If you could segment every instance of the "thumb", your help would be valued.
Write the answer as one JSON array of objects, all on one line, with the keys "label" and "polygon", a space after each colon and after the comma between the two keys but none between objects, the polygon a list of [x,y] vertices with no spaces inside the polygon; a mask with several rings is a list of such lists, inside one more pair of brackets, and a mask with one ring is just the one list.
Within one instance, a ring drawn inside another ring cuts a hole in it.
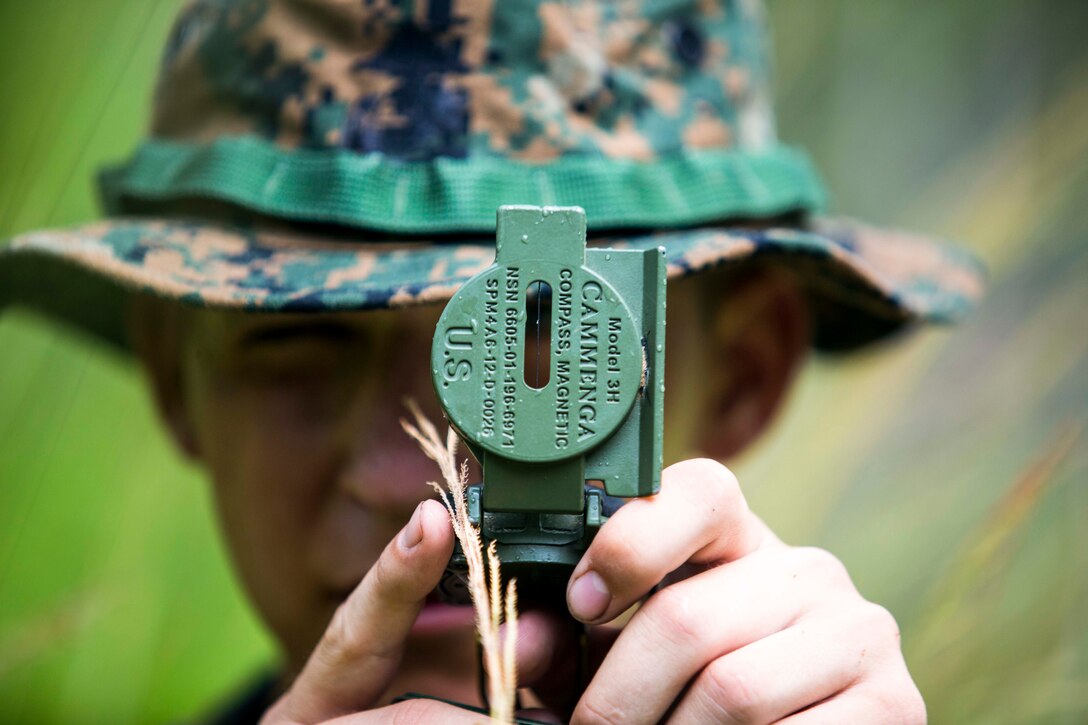
[{"label": "thumb", "polygon": [[410,521],[390,543],[359,585],[337,610],[324,634],[301,673],[288,691],[266,716],[263,722],[313,723],[372,707],[388,686],[397,672],[407,636],[422,608],[426,597],[437,585],[452,552],[454,538],[447,512],[437,500],[426,500],[418,506]]}]

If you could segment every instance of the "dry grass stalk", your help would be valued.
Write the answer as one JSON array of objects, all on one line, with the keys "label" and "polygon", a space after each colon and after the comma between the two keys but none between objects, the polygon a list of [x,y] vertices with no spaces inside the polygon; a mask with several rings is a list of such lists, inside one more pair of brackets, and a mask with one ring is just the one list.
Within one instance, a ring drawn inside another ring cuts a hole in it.
[{"label": "dry grass stalk", "polygon": [[[427,482],[438,493],[450,516],[454,531],[468,562],[468,586],[474,606],[476,625],[483,652],[491,717],[503,723],[513,723],[517,683],[515,647],[517,634],[517,597],[515,579],[507,582],[504,596],[501,585],[500,563],[493,542],[487,547],[485,568],[484,549],[478,528],[470,521],[467,506],[467,460],[458,467],[456,461],[457,437],[451,427],[443,440],[435,427],[412,400],[407,405],[415,420],[415,425],[402,419],[401,426],[420,446],[424,453],[438,464],[446,487],[432,481]],[[499,631],[504,622],[506,626],[505,634]]]}]

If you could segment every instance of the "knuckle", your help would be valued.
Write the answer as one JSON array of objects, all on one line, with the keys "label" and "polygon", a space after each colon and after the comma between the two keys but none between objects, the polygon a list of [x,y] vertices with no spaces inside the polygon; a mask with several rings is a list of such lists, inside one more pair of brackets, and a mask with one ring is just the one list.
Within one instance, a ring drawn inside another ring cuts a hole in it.
[{"label": "knuckle", "polygon": [[728,513],[743,513],[749,510],[738,480],[731,470],[717,461],[706,458],[694,458],[675,464],[676,476],[682,483],[680,490],[695,503],[698,509]]},{"label": "knuckle", "polygon": [[681,647],[688,647],[698,642],[705,634],[693,615],[693,605],[690,596],[682,585],[674,585],[663,589],[652,596],[643,608],[642,613],[651,625],[654,632],[666,642]]},{"label": "knuckle", "polygon": [[744,501],[739,482],[734,473],[725,466],[714,460],[706,458],[700,458],[690,461],[693,471],[692,479],[699,481],[703,485],[704,489],[726,503],[743,504]]},{"label": "knuckle", "polygon": [[912,681],[910,684],[910,693],[905,697],[904,708],[904,721],[913,725],[925,725],[928,718],[927,711],[924,699],[916,685]]},{"label": "knuckle", "polygon": [[646,560],[646,552],[642,550],[643,539],[629,536],[618,535],[614,529],[609,530],[606,525],[591,543],[593,564],[594,568],[603,573],[610,574],[622,573],[626,577],[632,572],[641,570]]},{"label": "knuckle", "polygon": [[853,588],[852,581],[846,568],[842,561],[833,554],[825,549],[817,547],[799,547],[792,550],[793,554],[797,559],[799,568],[805,573],[837,586]]},{"label": "knuckle", "polygon": [[372,658],[382,659],[392,657],[393,653],[376,648],[372,637],[367,634],[368,630],[351,598],[337,607],[323,635],[319,646],[314,650],[314,654],[330,665],[336,666],[346,662]]},{"label": "knuckle", "polygon": [[350,658],[358,648],[358,637],[355,632],[354,621],[350,608],[348,600],[338,606],[323,636],[322,646],[317,650],[328,654],[330,659],[338,661]]},{"label": "knuckle", "polygon": [[900,631],[898,623],[893,614],[886,608],[881,605],[866,601],[863,605],[860,617],[864,627],[869,632],[879,641],[886,643],[898,650],[900,639]]},{"label": "knuckle", "polygon": [[908,677],[905,682],[898,683],[878,690],[874,695],[875,705],[888,721],[905,725],[924,725],[927,720],[926,706],[920,692]]},{"label": "knuckle", "polygon": [[753,689],[751,681],[724,659],[718,659],[711,663],[703,672],[696,686],[702,689],[711,707],[717,714],[715,721],[730,723],[745,723],[757,720],[760,714],[760,699],[758,693]]},{"label": "knuckle", "polygon": [[396,556],[398,550],[393,546],[388,546],[378,558],[372,567],[369,573],[371,580],[371,589],[377,592],[386,593],[395,590],[398,581],[397,572],[397,567],[391,560],[391,556]]}]

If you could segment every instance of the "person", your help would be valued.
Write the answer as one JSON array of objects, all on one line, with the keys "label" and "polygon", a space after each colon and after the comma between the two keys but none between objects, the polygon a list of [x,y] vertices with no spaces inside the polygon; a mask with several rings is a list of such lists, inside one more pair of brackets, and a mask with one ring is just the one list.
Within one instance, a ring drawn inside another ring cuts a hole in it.
[{"label": "person", "polygon": [[391,701],[409,690],[478,705],[472,610],[439,603],[432,594],[454,546],[446,511],[423,483],[436,473],[398,424],[406,397],[440,418],[429,376],[429,344],[443,299],[492,260],[495,209],[507,203],[580,205],[587,210],[591,245],[664,249],[669,267],[665,429],[667,462],[658,496],[629,501],[605,524],[572,575],[565,597],[572,617],[588,625],[593,674],[583,689],[573,677],[576,642],[562,616],[530,609],[522,612],[517,647],[520,681],[538,717],[584,723],[830,722],[925,722],[925,705],[906,668],[893,615],[863,598],[834,554],[782,542],[745,503],[741,485],[723,463],[748,447],[770,425],[809,349],[854,350],[919,321],[952,321],[979,297],[981,274],[969,254],[919,237],[818,216],[824,192],[804,155],[776,141],[769,97],[765,29],[757,2],[626,3],[340,2],[321,0],[198,0],[182,11],[164,55],[150,140],[100,180],[111,219],[87,226],[22,234],[0,252],[0,305],[34,306],[138,357],[165,425],[181,452],[207,470],[228,549],[248,595],[283,649],[283,671],[217,716],[217,722],[478,722],[480,716],[437,700]]}]

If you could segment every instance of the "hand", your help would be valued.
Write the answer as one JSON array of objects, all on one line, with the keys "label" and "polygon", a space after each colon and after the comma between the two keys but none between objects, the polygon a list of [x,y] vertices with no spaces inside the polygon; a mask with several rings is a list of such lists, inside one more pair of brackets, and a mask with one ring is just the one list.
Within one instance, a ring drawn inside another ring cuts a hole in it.
[{"label": "hand", "polygon": [[[841,562],[823,549],[787,547],[748,509],[735,477],[718,462],[692,459],[666,469],[658,496],[628,502],[604,525],[572,575],[567,597],[572,614],[591,625],[609,622],[644,597],[648,598],[623,629],[595,626],[590,631],[591,653],[601,664],[573,710],[573,723],[777,723],[807,725],[814,723],[924,723],[925,706],[902,658],[896,622],[887,610],[860,597]],[[520,622],[519,663],[525,685],[532,685],[547,703],[564,710],[561,693],[569,691],[573,652],[560,620],[540,612],[527,612]]]},{"label": "hand", "polygon": [[431,700],[413,700],[365,711],[376,706],[396,675],[408,635],[428,595],[437,584],[453,550],[454,537],[446,511],[438,501],[422,502],[407,525],[391,542],[357,588],[338,609],[324,635],[295,682],[262,719],[262,725],[303,724],[333,721],[345,725],[361,725],[375,723],[482,723],[487,717]]}]

